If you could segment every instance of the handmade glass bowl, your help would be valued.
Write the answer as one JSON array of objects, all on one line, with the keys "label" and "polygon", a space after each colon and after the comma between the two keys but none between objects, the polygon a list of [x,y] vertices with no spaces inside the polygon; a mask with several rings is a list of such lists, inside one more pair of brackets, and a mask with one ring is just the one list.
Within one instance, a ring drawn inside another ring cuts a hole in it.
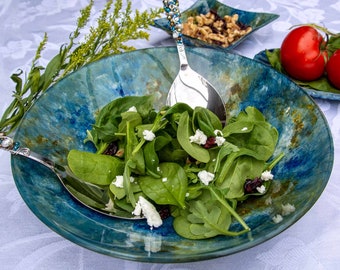
[{"label": "handmade glass bowl", "polygon": [[[14,155],[11,161],[14,179],[21,196],[32,211],[40,220],[60,235],[79,245],[100,253],[129,260],[164,263],[185,262],[209,259],[224,256],[250,248],[279,234],[300,219],[318,199],[327,184],[333,165],[334,153],[332,137],[326,120],[318,107],[310,96],[286,77],[265,65],[250,59],[223,51],[204,48],[188,47],[187,54],[191,66],[215,85],[225,102],[229,118],[249,106],[254,106],[260,110],[269,122],[277,128],[280,134],[275,156],[282,152],[286,155],[273,170],[275,189],[264,196],[244,202],[239,210],[251,229],[251,233],[236,237],[221,236],[205,240],[190,240],[182,238],[173,231],[171,218],[166,219],[160,228],[151,230],[144,220],[135,221],[113,218],[94,212],[76,201],[64,188],[55,175],[48,169],[30,160]],[[82,68],[55,84],[42,95],[25,116],[16,133],[15,140],[29,147],[34,151],[47,156],[60,163],[65,165],[68,149],[93,150],[92,146],[83,142],[86,135],[86,130],[91,128],[96,112],[109,101],[125,95],[140,95],[153,94],[156,98],[155,108],[160,108],[165,102],[168,91],[178,71],[179,66],[176,47],[162,47],[135,51],[106,58]],[[295,205],[296,211],[284,217],[280,223],[275,223],[272,218],[281,212],[282,204]]]},{"label": "handmade glass bowl", "polygon": [[[183,35],[183,41],[185,45],[212,48],[226,50],[234,48],[246,39],[250,35],[259,29],[265,26],[273,21],[279,17],[279,15],[270,13],[251,12],[238,9],[228,6],[218,1],[214,0],[198,0],[189,8],[181,12],[181,19],[183,23],[187,21],[188,17],[195,16],[202,14],[207,14],[210,10],[216,13],[222,18],[226,15],[233,16],[231,15],[238,14],[239,16],[238,22],[243,26],[248,26],[253,27],[251,31],[237,40],[231,43],[228,47],[224,47],[215,43],[209,43],[197,38],[194,38],[187,35]],[[172,34],[167,17],[154,20],[154,26],[163,30],[164,30],[170,34]]]}]

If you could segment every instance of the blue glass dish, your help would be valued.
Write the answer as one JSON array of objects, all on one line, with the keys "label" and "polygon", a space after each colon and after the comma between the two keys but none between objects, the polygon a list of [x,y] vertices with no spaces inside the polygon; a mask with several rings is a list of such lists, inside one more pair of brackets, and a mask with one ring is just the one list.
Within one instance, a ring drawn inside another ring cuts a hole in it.
[{"label": "blue glass dish", "polygon": [[[325,91],[318,90],[304,87],[303,89],[311,96],[314,98],[326,99],[331,100],[340,101],[340,91],[337,93]],[[265,50],[264,50],[262,51],[261,51],[254,56],[254,60],[258,61],[269,66],[271,66],[270,64]],[[271,51],[273,50],[272,48]]]},{"label": "blue glass dish", "polygon": [[[11,161],[14,179],[21,196],[32,211],[40,220],[60,235],[81,246],[100,253],[125,259],[147,262],[170,263],[203,260],[224,256],[247,249],[263,242],[279,234],[300,219],[318,199],[327,184],[333,165],[334,153],[332,137],[325,117],[309,95],[286,77],[259,62],[220,50],[194,47],[187,47],[188,60],[194,69],[214,84],[225,101],[229,117],[237,114],[249,105],[257,107],[278,130],[280,135],[275,155],[284,152],[285,156],[273,171],[275,178],[274,186],[281,188],[276,193],[270,192],[263,197],[257,198],[241,205],[239,211],[252,230],[249,234],[237,237],[217,237],[210,239],[197,241],[180,238],[173,230],[171,217],[167,219],[162,227],[151,230],[144,220],[134,221],[112,218],[97,213],[76,202],[63,187],[53,173],[33,161],[14,155]],[[121,96],[153,94],[157,97],[156,108],[165,103],[167,93],[178,71],[179,66],[176,47],[162,47],[135,51],[106,58],[84,67],[55,84],[42,95],[25,116],[16,133],[15,140],[23,143],[34,151],[50,157],[61,164],[65,164],[68,149],[80,149],[92,151],[92,146],[83,143],[86,133],[93,123],[96,112],[109,101]],[[296,207],[296,212],[284,217],[282,222],[277,224],[272,221],[273,216],[280,213],[281,204],[290,203]],[[273,202],[267,205],[269,195]]]},{"label": "blue glass dish", "polygon": [[[227,47],[223,47],[215,44],[210,44],[202,40],[185,35],[183,35],[183,41],[185,45],[212,48],[224,50],[228,50],[235,47],[245,40],[248,36],[256,31],[261,28],[270,23],[280,16],[276,14],[266,13],[251,12],[233,8],[215,0],[198,0],[189,8],[181,12],[181,18],[183,23],[186,22],[188,17],[202,14],[206,14],[212,10],[217,13],[220,17],[224,17],[225,15],[229,15],[238,14],[239,18],[238,22],[242,25],[252,27],[252,31],[247,34],[236,41],[232,43]],[[169,23],[167,18],[162,18],[154,21],[154,26],[163,30],[164,30],[170,34],[172,34]]]}]

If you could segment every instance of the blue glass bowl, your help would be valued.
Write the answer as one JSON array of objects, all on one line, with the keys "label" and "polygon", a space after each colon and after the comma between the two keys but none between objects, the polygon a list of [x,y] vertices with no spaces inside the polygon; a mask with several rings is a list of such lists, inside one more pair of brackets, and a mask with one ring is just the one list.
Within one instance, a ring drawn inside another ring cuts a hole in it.
[{"label": "blue glass bowl", "polygon": [[[192,67],[215,85],[226,104],[229,117],[237,114],[249,105],[257,107],[278,130],[280,135],[275,155],[284,151],[285,157],[273,170],[276,180],[275,185],[281,187],[279,191],[244,203],[239,210],[245,220],[252,229],[250,234],[237,237],[216,237],[211,239],[198,241],[183,239],[174,232],[171,218],[166,219],[164,226],[151,231],[144,220],[134,221],[112,218],[97,213],[76,202],[63,187],[51,171],[34,162],[15,155],[11,161],[15,182],[22,197],[34,214],[44,223],[60,235],[79,245],[100,253],[125,259],[148,262],[170,263],[203,260],[223,256],[244,250],[270,239],[292,225],[306,213],[318,199],[327,184],[332,169],[334,151],[331,133],[323,114],[310,96],[286,77],[262,64],[250,59],[223,51],[204,48],[188,47],[187,52],[188,60]],[[17,131],[15,138],[36,152],[49,156],[55,161],[65,164],[68,149],[93,150],[90,145],[82,144],[87,131],[94,122],[94,114],[109,101],[121,96],[155,94],[157,98],[156,107],[165,103],[168,90],[178,72],[179,65],[176,47],[166,47],[140,50],[106,58],[91,64],[66,77],[43,94],[25,116]],[[280,213],[281,204],[289,203],[297,207],[295,212],[283,218],[282,222],[277,224],[272,221],[273,216]],[[266,205],[266,199],[272,196],[272,204]]]},{"label": "blue glass bowl", "polygon": [[[245,40],[249,35],[273,21],[280,16],[276,14],[251,12],[233,8],[215,0],[197,0],[190,8],[186,10],[181,12],[181,18],[183,23],[186,22],[188,17],[203,14],[207,14],[211,10],[215,11],[220,17],[224,17],[225,15],[229,15],[238,14],[239,18],[238,22],[242,25],[252,27],[252,31],[247,34],[236,41],[232,43],[227,47],[223,47],[215,44],[210,44],[202,40],[185,35],[183,36],[183,40],[184,44],[191,46],[203,47],[219,49],[226,50],[231,49],[235,47]],[[154,26],[163,30],[171,34],[169,23],[167,18],[162,18],[154,21]]]}]

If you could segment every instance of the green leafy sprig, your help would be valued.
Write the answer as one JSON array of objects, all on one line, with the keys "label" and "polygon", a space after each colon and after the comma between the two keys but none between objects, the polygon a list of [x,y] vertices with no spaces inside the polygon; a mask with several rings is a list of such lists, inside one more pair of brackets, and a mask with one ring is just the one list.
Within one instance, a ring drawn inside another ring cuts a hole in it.
[{"label": "green leafy sprig", "polygon": [[22,69],[11,75],[11,79],[15,84],[15,89],[13,92],[13,100],[4,113],[0,121],[0,132],[8,134],[14,132],[23,116],[41,94],[52,85],[70,73],[89,63],[93,62],[107,56],[133,50],[136,49],[132,46],[127,45],[128,41],[140,39],[144,39],[148,40],[149,34],[147,31],[155,18],[159,17],[162,11],[161,9],[152,9],[142,12],[137,10],[133,11],[131,1],[127,0],[125,6],[122,0],[108,0],[98,17],[96,26],[90,26],[88,33],[82,35],[82,31],[86,28],[90,20],[94,2],[95,1],[91,0],[89,4],[84,8],[80,12],[75,30],[70,34],[68,43],[61,46],[58,54],[53,57],[45,68],[38,63],[48,39],[47,33],[45,33],[43,39],[40,43],[31,64],[30,69],[26,74]]}]

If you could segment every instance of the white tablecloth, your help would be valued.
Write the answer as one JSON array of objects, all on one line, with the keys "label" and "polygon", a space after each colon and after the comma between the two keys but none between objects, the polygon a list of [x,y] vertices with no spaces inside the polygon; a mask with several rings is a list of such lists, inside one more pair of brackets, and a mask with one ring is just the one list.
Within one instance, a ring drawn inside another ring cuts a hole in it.
[{"label": "white tablecloth", "polygon": [[[95,253],[78,246],[56,234],[35,217],[22,200],[14,184],[10,166],[10,154],[0,150],[0,268],[5,270],[72,269],[96,269],[101,270],[110,269],[196,269],[300,269],[339,269],[340,261],[340,190],[339,183],[340,173],[339,169],[340,147],[340,102],[318,99],[316,101],[327,118],[333,135],[335,150],[335,159],[334,168],[328,184],[321,197],[308,213],[294,225],[279,235],[264,243],[248,250],[229,256],[201,262],[177,264],[149,264],[122,260]],[[18,69],[29,66],[36,49],[45,31],[49,33],[49,40],[43,59],[43,64],[58,51],[61,44],[68,40],[68,35],[74,28],[80,9],[88,4],[88,0],[1,0],[0,5],[0,115],[9,104],[14,85],[8,77]],[[293,25],[310,22],[322,24],[335,32],[340,32],[340,0],[224,0],[225,4],[245,10],[254,11],[262,11],[280,14],[280,18],[255,33],[241,45],[235,51],[251,58],[262,49],[279,47],[289,28]],[[168,35],[157,29],[151,29],[151,40],[133,43],[138,48],[173,44]],[[162,0],[133,0],[133,7],[143,10],[150,7],[162,6]],[[101,10],[105,2],[104,0],[95,0],[96,13]],[[193,4],[193,0],[181,1],[180,5],[182,10]]]}]

